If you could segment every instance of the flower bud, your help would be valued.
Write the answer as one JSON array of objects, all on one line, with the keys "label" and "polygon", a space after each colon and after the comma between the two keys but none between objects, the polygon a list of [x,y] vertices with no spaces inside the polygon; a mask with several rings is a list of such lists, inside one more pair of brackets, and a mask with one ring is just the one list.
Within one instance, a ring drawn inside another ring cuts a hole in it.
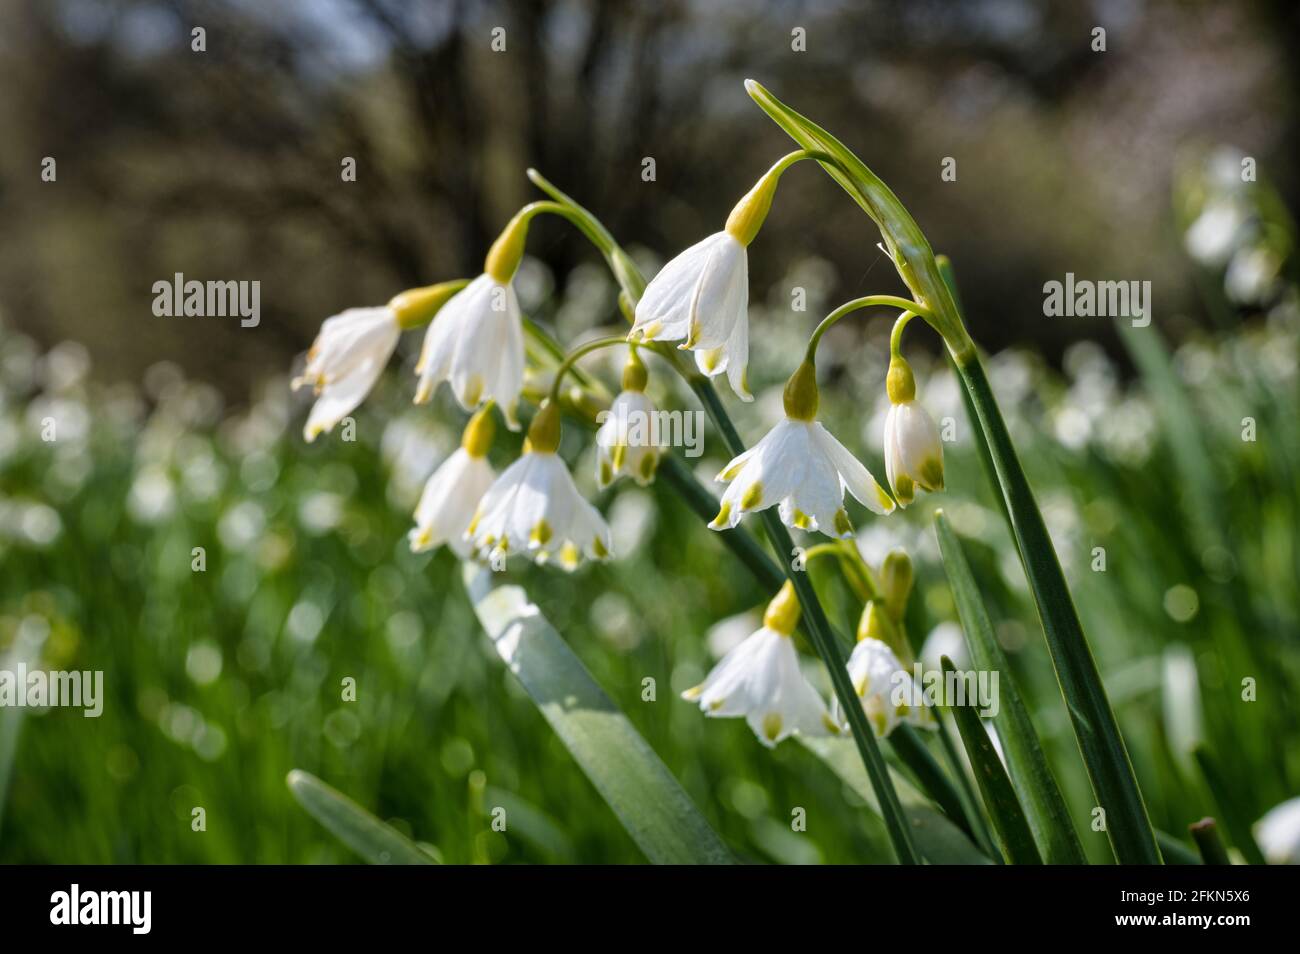
[{"label": "flower bud", "polygon": [[894,549],[886,556],[880,568],[879,581],[885,606],[892,618],[899,621],[903,620],[914,577],[913,566],[906,552],[900,549]]}]

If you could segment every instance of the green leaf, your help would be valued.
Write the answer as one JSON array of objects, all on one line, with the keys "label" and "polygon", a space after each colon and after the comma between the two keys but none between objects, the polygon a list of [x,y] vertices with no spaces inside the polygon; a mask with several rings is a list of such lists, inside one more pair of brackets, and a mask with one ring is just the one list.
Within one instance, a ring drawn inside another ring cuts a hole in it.
[{"label": "green leaf", "polygon": [[295,769],[288,774],[286,781],[293,796],[317,821],[370,864],[409,865],[427,865],[436,863],[432,857],[391,826],[375,817],[346,796],[307,772]]},{"label": "green leaf", "polygon": [[732,864],[734,857],[657,755],[593,679],[562,638],[518,585],[492,586],[491,571],[466,563],[462,574],[477,616],[499,654],[646,857],[656,864]]},{"label": "green leaf", "polygon": [[[21,730],[27,710],[26,706],[0,706],[0,820],[3,819],[7,798],[8,784],[16,758]],[[0,671],[15,672],[21,667],[33,670],[39,668],[46,637],[43,632],[37,639],[28,638],[20,626],[18,639],[0,659]]]},{"label": "green leaf", "polygon": [[[978,785],[1008,860],[1015,864],[1042,864],[1041,859],[1023,811],[1003,765],[973,703],[969,702],[951,707]],[[945,676],[956,671],[950,660],[945,656],[940,659]]]},{"label": "green leaf", "polygon": [[1006,503],[1006,511],[1036,605],[1063,698],[1099,805],[1106,810],[1108,834],[1117,859],[1124,864],[1159,864],[1161,860],[1152,827],[1120,732],[1048,532],[977,353],[956,357],[956,364],[975,409],[978,439],[985,442],[997,476],[997,488]]},{"label": "green leaf", "polygon": [[[894,775],[893,783],[917,848],[924,859],[933,864],[966,864],[981,865],[992,864],[991,860],[979,851],[963,831],[938,810],[902,776]],[[866,802],[873,813],[880,816],[879,801],[852,741],[846,738],[794,736],[808,749],[820,758],[836,775]]]},{"label": "green leaf", "polygon": [[959,541],[943,511],[935,512],[935,526],[941,553],[974,668],[999,674],[999,708],[992,720],[997,732],[1013,787],[1018,795],[1041,855],[1049,864],[1083,864],[1086,860],[1059,787],[1051,771],[1026,707],[1003,652]]},{"label": "green leaf", "polygon": [[921,737],[910,725],[900,724],[888,737],[892,749],[900,762],[910,770],[922,788],[954,823],[972,840],[976,840],[972,819],[968,817],[968,809],[962,795],[931,754]]}]

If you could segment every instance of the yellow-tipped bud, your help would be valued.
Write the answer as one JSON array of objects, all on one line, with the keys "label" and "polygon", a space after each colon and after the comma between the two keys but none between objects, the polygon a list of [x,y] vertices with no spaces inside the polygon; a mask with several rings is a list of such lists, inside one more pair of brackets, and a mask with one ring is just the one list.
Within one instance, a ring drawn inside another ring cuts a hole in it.
[{"label": "yellow-tipped bud", "polygon": [[403,330],[410,330],[428,324],[442,307],[468,283],[464,279],[405,290],[389,300],[388,306],[395,313],[399,327]]},{"label": "yellow-tipped bud", "polygon": [[915,399],[916,390],[914,377],[909,364],[899,355],[895,354],[891,358],[887,374],[886,384],[888,396],[892,404],[899,404]]},{"label": "yellow-tipped bud", "polygon": [[635,347],[631,347],[629,351],[628,357],[623,369],[622,380],[622,387],[624,391],[644,392],[646,386],[648,382],[648,372]]},{"label": "yellow-tipped bud", "polygon": [[522,212],[513,217],[491,247],[485,261],[484,270],[497,284],[505,285],[512,279],[523,257],[530,217]]},{"label": "yellow-tipped bud", "polygon": [[525,452],[553,453],[558,449],[561,433],[561,414],[558,406],[548,400],[542,406],[534,417],[530,425],[524,447]]},{"label": "yellow-tipped bud", "polygon": [[906,552],[900,549],[894,549],[887,555],[881,565],[879,577],[880,587],[886,608],[893,619],[901,621],[904,616],[914,577],[913,565]]},{"label": "yellow-tipped bud", "polygon": [[784,409],[787,416],[793,420],[810,421],[815,419],[819,404],[819,393],[816,381],[816,369],[812,362],[804,360],[788,380],[784,390]]},{"label": "yellow-tipped bud", "polygon": [[791,581],[787,580],[778,593],[769,603],[763,616],[763,625],[767,628],[786,636],[792,635],[800,619],[801,609]]},{"label": "yellow-tipped bud", "polygon": [[779,171],[772,170],[765,174],[745,196],[735,206],[729,216],[724,230],[746,247],[752,242],[765,220],[770,209],[780,175]]},{"label": "yellow-tipped bud", "polygon": [[878,640],[888,646],[906,667],[910,667],[914,658],[912,651],[906,640],[902,627],[892,619],[880,600],[870,600],[865,606],[859,620],[856,635],[858,643],[868,639]]},{"label": "yellow-tipped bud", "polygon": [[470,456],[477,458],[486,457],[491,447],[495,434],[495,423],[492,413],[492,404],[487,404],[472,415],[463,432],[461,445]]}]

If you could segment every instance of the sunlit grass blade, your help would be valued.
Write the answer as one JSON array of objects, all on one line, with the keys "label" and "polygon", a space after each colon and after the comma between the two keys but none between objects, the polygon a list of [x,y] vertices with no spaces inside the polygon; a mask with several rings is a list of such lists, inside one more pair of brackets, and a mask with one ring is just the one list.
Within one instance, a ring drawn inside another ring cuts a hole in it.
[{"label": "sunlit grass blade", "polygon": [[368,863],[395,865],[427,865],[436,863],[432,857],[391,826],[377,818],[340,792],[305,771],[295,769],[288,774],[286,782],[295,799],[321,824]]},{"label": "sunlit grass blade", "polygon": [[1253,836],[1248,816],[1214,755],[1205,746],[1198,746],[1192,753],[1218,809],[1218,816],[1226,829],[1230,840],[1251,865],[1264,865],[1266,861]]},{"label": "sunlit grass blade", "polygon": [[935,526],[944,565],[964,632],[972,663],[976,669],[999,673],[999,706],[997,714],[992,717],[1006,761],[1007,769],[1043,858],[1050,864],[1083,864],[1085,857],[1061,791],[1051,771],[1026,707],[994,630],[960,543],[943,511],[935,512]]},{"label": "sunlit grass blade", "polygon": [[557,632],[517,585],[492,586],[492,572],[466,563],[463,577],[478,619],[497,650],[581,768],[648,859],[659,864],[734,864],[734,857],[654,751],[593,679]]},{"label": "sunlit grass blade", "polygon": [[[975,777],[1008,861],[1015,864],[1042,864],[1041,859],[1021,806],[991,739],[972,702],[953,705],[952,709],[964,746],[974,771]],[[956,671],[946,655],[941,661],[945,676]]]},{"label": "sunlit grass blade", "polygon": [[[18,748],[21,731],[27,710],[27,706],[0,706],[0,823],[4,817],[9,783]],[[20,628],[18,637],[13,645],[0,658],[0,671],[11,673],[18,672],[21,666],[32,671],[39,667],[46,636],[43,630],[37,638],[32,638]]]},{"label": "sunlit grass blade", "polygon": [[[935,810],[925,796],[918,792],[904,779],[895,776],[894,786],[917,848],[922,858],[932,864],[992,864],[991,860],[982,853],[962,830],[941,812]],[[814,738],[797,736],[800,742],[821,759],[836,775],[865,801],[873,812],[879,814],[879,800],[852,742],[844,738]]]}]

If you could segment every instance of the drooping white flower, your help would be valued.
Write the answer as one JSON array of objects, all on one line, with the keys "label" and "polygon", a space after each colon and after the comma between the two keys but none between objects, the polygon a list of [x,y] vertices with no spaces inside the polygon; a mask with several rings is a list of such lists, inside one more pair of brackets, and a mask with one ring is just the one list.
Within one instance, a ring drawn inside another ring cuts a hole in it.
[{"label": "drooping white flower", "polygon": [[502,282],[485,273],[474,280],[445,304],[426,334],[416,371],[420,377],[415,401],[420,404],[428,401],[439,384],[447,380],[460,406],[472,412],[487,400],[494,400],[501,408],[511,429],[517,428],[516,411],[523,385],[525,361],[521,313],[511,280]]},{"label": "drooping white flower", "polygon": [[608,560],[612,550],[610,529],[598,510],[581,496],[565,463],[555,452],[559,442],[559,411],[548,403],[539,411],[530,428],[525,453],[500,475],[485,493],[465,533],[474,551],[495,561],[515,553],[526,553],[540,564],[556,559],[565,570],[574,570],[584,557],[595,560]]},{"label": "drooping white flower", "polygon": [[772,747],[795,732],[810,735],[838,734],[838,725],[831,720],[823,699],[802,674],[792,636],[799,614],[799,606],[791,585],[788,581],[766,609],[763,626],[726,654],[701,684],[682,693],[684,700],[697,702],[706,715],[713,717],[744,717],[762,744]]},{"label": "drooping white flower", "polygon": [[601,425],[596,435],[597,453],[597,484],[602,490],[620,476],[631,476],[642,486],[648,485],[653,478],[662,445],[657,429],[655,407],[644,392],[647,381],[646,369],[632,347],[623,374],[623,389],[600,419]]},{"label": "drooping white flower", "polygon": [[[888,645],[879,639],[865,638],[859,640],[850,656],[847,667],[855,692],[861,700],[869,721],[877,737],[887,737],[901,722],[924,728],[934,728],[936,723],[911,675]],[[838,725],[847,725],[847,718],[837,700],[832,701],[832,717]]]},{"label": "drooping white flower", "polygon": [[440,465],[426,483],[415,512],[415,527],[408,533],[412,552],[422,552],[446,544],[460,557],[465,558],[470,554],[466,531],[484,495],[495,480],[496,475],[487,458],[493,435],[491,408],[478,411],[466,427],[461,446]]},{"label": "drooping white flower", "polygon": [[806,360],[793,374],[785,389],[785,419],[772,428],[757,444],[732,460],[717,476],[717,480],[731,483],[722,498],[720,511],[708,527],[719,531],[735,527],[743,515],[779,504],[780,517],[787,526],[844,538],[852,534],[852,525],[843,505],[845,488],[865,507],[880,515],[891,512],[895,504],[870,473],[815,417],[818,402],[814,366]]},{"label": "drooping white flower", "polygon": [[1269,864],[1300,864],[1300,796],[1282,803],[1269,810],[1256,824],[1254,833],[1261,852]]},{"label": "drooping white flower", "polygon": [[728,231],[720,231],[685,250],[667,263],[647,286],[636,308],[635,322],[631,334],[634,340],[683,341],[682,348],[695,350],[697,367],[708,376],[726,373],[733,390],[745,401],[753,400],[747,386],[746,373],[748,358],[748,275],[746,246]]},{"label": "drooping white flower", "polygon": [[320,433],[330,430],[361,403],[375,384],[396,347],[401,331],[396,311],[388,306],[348,309],[326,320],[308,353],[306,366],[302,374],[291,382],[294,390],[310,384],[318,396],[304,428],[304,439],[311,443]]},{"label": "drooping white flower", "polygon": [[937,427],[928,413],[915,399],[915,383],[910,367],[899,355],[893,355],[887,377],[887,390],[891,405],[886,417],[884,432],[884,455],[887,479],[900,506],[907,506],[914,498],[917,486],[929,493],[944,490],[943,453],[942,444]]},{"label": "drooping white flower", "polygon": [[464,285],[464,281],[452,281],[406,290],[393,297],[386,306],[349,309],[326,320],[308,353],[305,371],[291,383],[294,390],[310,383],[319,396],[304,428],[305,439],[310,442],[321,433],[329,430],[359,405],[374,385],[395,348],[402,331],[419,327],[432,319],[443,305]]}]

